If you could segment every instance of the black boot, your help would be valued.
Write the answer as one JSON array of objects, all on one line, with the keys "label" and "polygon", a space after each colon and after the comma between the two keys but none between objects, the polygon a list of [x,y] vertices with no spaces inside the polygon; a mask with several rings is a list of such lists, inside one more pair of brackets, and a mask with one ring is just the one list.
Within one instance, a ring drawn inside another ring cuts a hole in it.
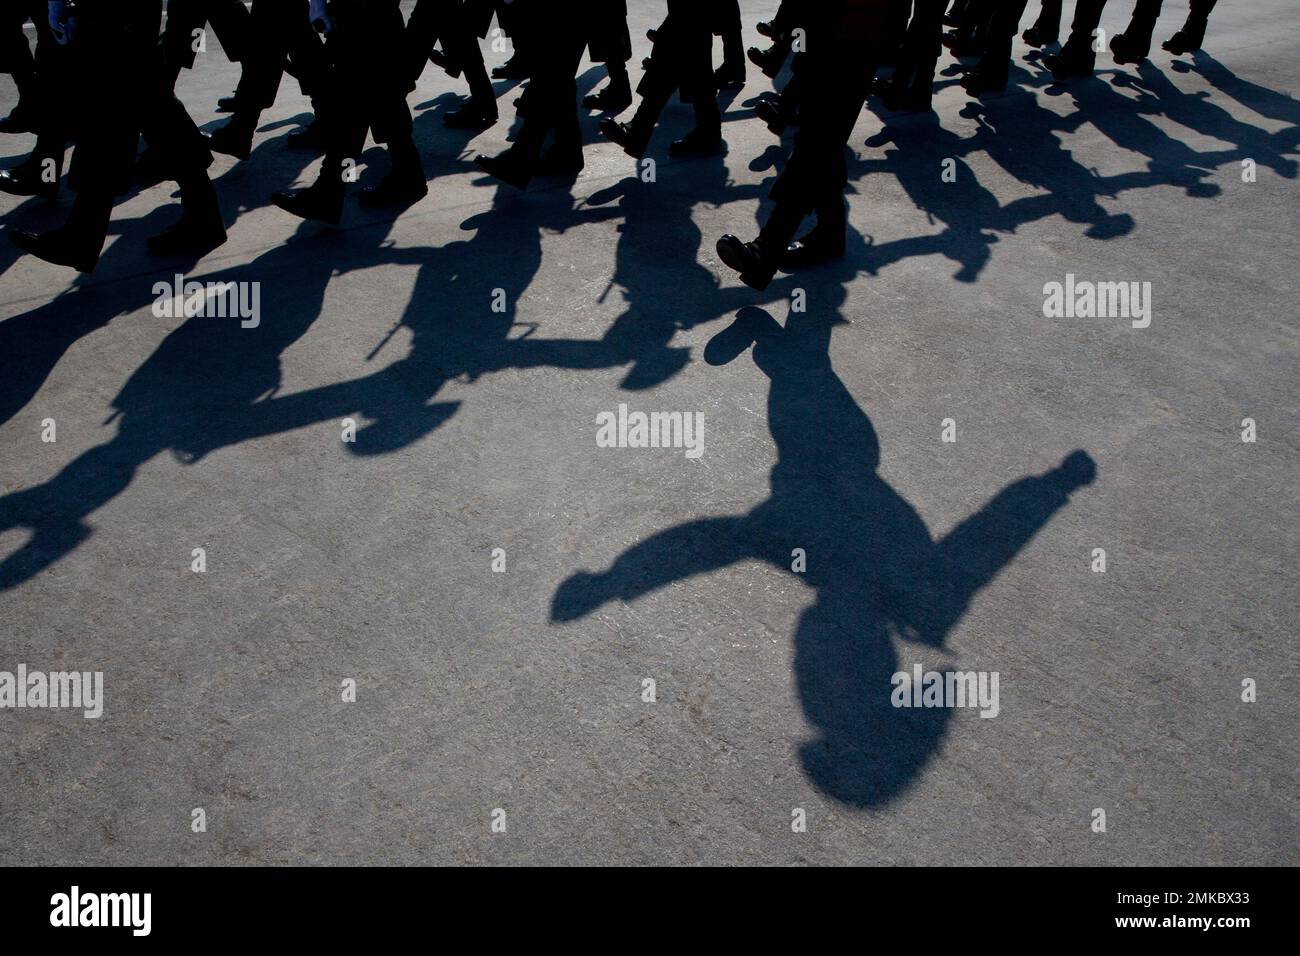
[{"label": "black boot", "polygon": [[413,143],[407,142],[399,146],[389,145],[393,163],[391,170],[377,186],[363,188],[360,199],[362,204],[372,208],[385,206],[406,207],[414,204],[428,194],[428,186],[417,151]]},{"label": "black boot", "polygon": [[0,171],[0,191],[17,196],[36,196],[52,200],[57,198],[61,171],[61,159],[57,157],[38,157],[34,156],[18,166],[8,170]]},{"label": "black boot", "polygon": [[17,246],[32,255],[51,263],[69,267],[83,273],[92,273],[97,264],[107,232],[112,206],[111,198],[89,196],[83,193],[77,199],[65,225],[45,233],[39,234],[19,230],[9,231],[10,238]]},{"label": "black boot", "polygon": [[290,149],[323,152],[327,147],[327,134],[322,120],[317,115],[308,125],[292,132],[286,138],[286,146]]},{"label": "black boot", "polygon": [[782,136],[788,124],[788,120],[782,113],[777,103],[769,99],[763,99],[754,105],[754,112],[765,124],[772,133],[778,136]]},{"label": "black boot", "polygon": [[1089,77],[1093,74],[1094,63],[1082,57],[1068,54],[1068,47],[1057,54],[1050,54],[1044,57],[1042,61],[1044,66],[1051,71],[1055,80],[1062,81],[1077,78],[1084,78]]},{"label": "black boot", "polygon": [[183,213],[177,222],[147,240],[147,250],[155,256],[201,256],[227,242],[227,235],[212,186],[205,174],[200,181],[182,188]]},{"label": "black boot", "polygon": [[961,83],[963,88],[969,95],[977,97],[989,92],[1000,92],[1005,90],[1008,82],[1008,75],[1007,71],[978,66],[962,78]]},{"label": "black boot", "polygon": [[1114,62],[1118,64],[1124,64],[1137,63],[1147,58],[1149,51],[1149,43],[1143,47],[1130,39],[1127,34],[1121,33],[1113,36],[1109,44]]},{"label": "black boot", "polygon": [[1190,16],[1185,25],[1169,39],[1162,44],[1163,49],[1176,55],[1184,55],[1201,49],[1208,21]]},{"label": "black boot", "polygon": [[533,174],[514,157],[510,149],[496,156],[478,155],[474,161],[476,166],[487,174],[518,189],[525,190]]},{"label": "black boot", "polygon": [[616,115],[632,104],[632,93],[628,76],[621,64],[617,68],[609,67],[609,83],[598,92],[584,96],[582,102],[584,108]]},{"label": "black boot", "polygon": [[239,106],[237,92],[227,96],[221,97],[217,100],[216,111],[225,113],[232,112],[236,112]]},{"label": "black boot", "polygon": [[733,235],[728,234],[721,237],[716,244],[716,250],[719,257],[727,266],[738,273],[741,280],[752,288],[761,291],[769,285],[776,272],[776,265],[766,253],[763,247],[758,241],[746,243]]},{"label": "black boot", "polygon": [[491,72],[492,77],[496,79],[505,79],[522,80],[528,77],[527,69],[523,58],[519,53],[515,53],[504,63],[493,68]]},{"label": "black boot", "polygon": [[272,194],[272,201],[280,208],[300,218],[336,224],[340,221],[344,196],[341,167],[328,174],[323,171],[320,177],[312,186],[295,193],[277,192]]},{"label": "black boot", "polygon": [[623,149],[625,153],[639,160],[644,154],[648,146],[649,133],[635,123],[622,123],[615,120],[611,117],[602,118],[598,125],[600,132]]},{"label": "black boot", "polygon": [[228,124],[207,134],[207,145],[212,151],[232,156],[242,160],[247,160],[251,154],[253,134],[257,123],[257,118],[236,113]]},{"label": "black boot", "polygon": [[1046,36],[1039,30],[1037,26],[1031,26],[1022,33],[1022,40],[1029,46],[1036,48],[1041,48],[1057,41],[1058,36]]},{"label": "black boot", "polygon": [[765,51],[755,47],[748,48],[747,55],[750,61],[761,70],[764,75],[771,79],[776,77],[780,72],[786,58],[786,51],[777,45],[774,46]]}]

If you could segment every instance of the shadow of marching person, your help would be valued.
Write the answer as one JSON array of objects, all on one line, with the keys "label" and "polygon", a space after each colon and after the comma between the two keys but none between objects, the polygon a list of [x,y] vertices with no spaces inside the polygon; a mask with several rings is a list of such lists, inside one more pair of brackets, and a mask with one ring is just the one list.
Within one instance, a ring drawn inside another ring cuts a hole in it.
[{"label": "shadow of marching person", "polygon": [[817,734],[798,748],[802,766],[815,786],[840,801],[857,806],[881,805],[905,791],[933,755],[952,715],[946,708],[895,708],[890,702],[892,676],[902,669],[896,641],[912,642],[932,651],[939,649],[974,599],[1069,499],[1070,493],[1094,480],[1095,465],[1085,452],[1072,452],[1056,469],[1012,483],[941,539],[935,540],[913,506],[879,476],[879,443],[872,424],[832,368],[828,348],[844,292],[833,300],[790,315],[784,328],[760,308],[742,308],[734,324],[710,341],[705,360],[723,365],[752,344],[755,364],[769,377],[768,422],[780,458],[771,474],[771,497],[746,513],[698,519],[657,533],[628,549],[604,573],[577,572],[564,581],[552,598],[551,621],[574,622],[614,599],[629,602],[673,583],[753,558],[790,573],[792,548],[804,548],[808,565],[800,576],[815,593],[815,601],[802,615],[794,635],[796,684],[801,705]]},{"label": "shadow of marching person", "polygon": [[[250,263],[194,280],[204,283],[244,283],[251,301],[251,283],[258,283],[257,317],[193,315],[165,337],[153,354],[131,375],[111,404],[113,412],[102,424],[119,426],[112,438],[78,456],[48,481],[0,496],[0,530],[27,529],[31,536],[15,551],[0,558],[0,591],[15,587],[61,559],[92,534],[89,516],[128,488],[138,469],[157,455],[169,449],[178,460],[187,464],[225,440],[230,420],[252,412],[278,390],[281,380],[281,354],[304,334],[320,314],[327,286],[338,267],[361,267],[384,257],[380,247],[359,251],[355,232],[345,240],[329,233],[278,245]],[[92,330],[112,316],[138,308],[142,303],[106,298],[98,320],[89,312],[55,341],[66,347],[66,338]],[[81,292],[108,297],[112,288],[99,287]],[[292,276],[292,281],[266,281],[268,277]],[[22,316],[4,323],[25,322]]]}]

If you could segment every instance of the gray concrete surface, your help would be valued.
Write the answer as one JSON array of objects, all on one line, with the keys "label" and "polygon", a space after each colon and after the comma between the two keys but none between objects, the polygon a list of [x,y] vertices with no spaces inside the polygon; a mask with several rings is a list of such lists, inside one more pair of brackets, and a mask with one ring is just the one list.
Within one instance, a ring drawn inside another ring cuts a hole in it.
[{"label": "gray concrete surface", "polygon": [[[539,180],[524,195],[482,179],[468,160],[505,146],[514,92],[500,84],[506,121],[473,139],[441,128],[462,87],[429,67],[412,99],[432,193],[394,221],[350,205],[339,230],[299,224],[266,202],[269,191],[315,174],[282,140],[308,106],[289,80],[245,164],[221,158],[213,171],[231,227],[229,243],[193,266],[149,261],[142,239],[176,213],[166,186],[124,200],[99,271],[84,280],[0,246],[0,568],[0,669],[103,671],[104,715],[0,709],[0,861],[7,863],[657,863],[1162,864],[1297,863],[1297,186],[1300,37],[1290,0],[1227,1],[1214,14],[1205,54],[1116,69],[1104,53],[1093,82],[1054,87],[1018,42],[1012,92],[970,104],[945,59],[935,121],[864,114],[855,134],[848,263],[780,278],[762,295],[741,286],[712,251],[722,232],[752,234],[782,152],[746,106],[768,85],[756,71],[727,107],[722,161],[669,162],[664,149],[691,114],[674,103],[652,148],[659,179],[650,185],[588,123],[587,167],[574,185]],[[183,267],[191,278],[261,282],[262,325],[154,317],[152,285]],[[912,668],[999,672],[1000,714],[890,709],[889,674]],[[1066,277],[1151,282],[1154,320],[1045,318],[1042,287]],[[703,414],[706,451],[596,447],[596,414],[619,407]],[[177,88],[202,125],[238,74],[214,46]],[[1096,480],[1064,497],[1048,473],[1077,448],[1096,461]],[[59,206],[0,198],[5,230],[59,221]],[[663,3],[633,0],[637,62]],[[774,2],[744,3],[748,44]],[[12,165],[31,138],[7,137],[0,149]],[[1170,2],[1156,35],[1178,26],[1184,5]],[[1122,29],[1128,6],[1115,0],[1102,26]],[[807,572],[790,573],[792,549],[806,549]],[[340,441],[346,417],[359,423],[356,443]],[[956,159],[957,182],[941,182],[943,159]],[[584,90],[602,75],[584,63]]]}]

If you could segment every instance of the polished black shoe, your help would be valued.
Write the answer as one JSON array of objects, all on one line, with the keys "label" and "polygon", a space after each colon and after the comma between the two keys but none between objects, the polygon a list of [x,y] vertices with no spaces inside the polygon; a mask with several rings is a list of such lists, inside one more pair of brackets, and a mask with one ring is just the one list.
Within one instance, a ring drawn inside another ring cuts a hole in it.
[{"label": "polished black shoe", "polygon": [[58,265],[69,267],[83,273],[94,272],[101,250],[67,230],[61,228],[40,234],[19,230],[12,230],[7,232],[14,244],[24,251],[45,261]]},{"label": "polished black shoe", "polygon": [[959,57],[977,56],[983,53],[983,47],[976,41],[970,37],[966,36],[959,30],[953,30],[943,34],[941,41],[943,46],[949,50],[954,56]]},{"label": "polished black shoe", "polygon": [[344,195],[342,184],[325,186],[319,181],[314,185],[296,193],[277,192],[272,194],[271,200],[280,208],[302,219],[322,221],[331,224],[337,224],[341,218]]},{"label": "polished black shoe", "polygon": [[774,25],[768,21],[758,21],[756,25],[756,29],[759,34],[772,39],[777,39],[778,33]]},{"label": "polished black shoe", "polygon": [[539,175],[562,176],[569,176],[579,172],[585,167],[585,160],[581,146],[571,147],[563,147],[555,145],[542,154],[535,167],[535,173]]},{"label": "polished black shoe", "polygon": [[481,154],[475,158],[474,163],[481,170],[487,174],[520,190],[526,189],[531,178],[531,174],[510,157],[508,152],[497,156],[490,156]]},{"label": "polished black shoe", "polygon": [[36,196],[47,199],[57,199],[59,188],[59,171],[57,165],[51,168],[52,178],[47,178],[42,163],[29,161],[11,169],[0,171],[0,191],[17,196]]},{"label": "polished black shoe", "polygon": [[743,62],[739,63],[725,63],[714,72],[714,83],[720,89],[743,86],[746,78],[746,71]]},{"label": "polished black shoe", "polygon": [[1035,27],[1030,26],[1022,34],[1022,40],[1029,46],[1036,48],[1042,48],[1058,41],[1058,36],[1047,36],[1043,34]]},{"label": "polished black shoe", "polygon": [[584,96],[581,103],[585,109],[607,113],[613,115],[621,112],[632,104],[632,95],[630,86],[624,83],[617,86],[611,84],[606,86],[596,93]]},{"label": "polished black shoe", "polygon": [[321,152],[325,151],[327,144],[327,137],[322,123],[318,120],[313,120],[310,124],[297,130],[290,132],[286,138],[286,145],[289,149],[298,150],[311,150]]},{"label": "polished black shoe", "polygon": [[671,157],[679,158],[698,157],[714,155],[721,151],[723,143],[720,132],[712,130],[706,131],[697,128],[689,133],[684,137],[671,143],[667,151]]},{"label": "polished black shoe", "polygon": [[781,136],[789,124],[786,116],[782,114],[776,103],[768,99],[764,99],[755,104],[754,109],[755,115],[759,117],[773,134]]},{"label": "polished black shoe", "polygon": [[845,253],[845,242],[842,230],[834,237],[823,235],[820,230],[814,229],[801,239],[794,241],[788,246],[781,257],[780,268],[785,272],[813,266],[842,257]]},{"label": "polished black shoe", "polygon": [[630,124],[619,122],[610,117],[602,118],[598,125],[600,132],[613,142],[620,146],[628,155],[639,160],[643,155],[648,145],[648,140],[636,134]]},{"label": "polished black shoe", "polygon": [[146,240],[146,247],[151,254],[158,256],[200,256],[224,244],[228,238],[220,214],[198,215],[186,211],[176,223]]},{"label": "polished black shoe", "polygon": [[1185,27],[1178,31],[1168,40],[1161,45],[1163,49],[1175,55],[1185,55],[1200,49],[1204,40],[1204,29],[1196,30],[1190,30]]},{"label": "polished black shoe", "polygon": [[435,47],[430,52],[428,57],[429,61],[453,78],[458,78],[463,70],[442,50]]},{"label": "polished black shoe", "polygon": [[1122,33],[1112,36],[1110,46],[1114,62],[1118,64],[1129,64],[1138,63],[1147,58],[1149,51],[1149,45],[1144,48],[1130,40],[1127,35]]},{"label": "polished black shoe", "polygon": [[770,79],[775,78],[780,72],[786,58],[776,46],[765,51],[755,47],[750,47],[747,51],[747,55],[750,61],[761,70],[764,75]]},{"label": "polished black shoe", "polygon": [[990,92],[1000,92],[1005,90],[1008,83],[1008,77],[1005,73],[974,69],[961,78],[961,86],[969,95],[977,97]]},{"label": "polished black shoe", "polygon": [[496,123],[498,115],[494,108],[490,113],[471,102],[443,116],[443,123],[446,127],[454,129],[487,129]]},{"label": "polished black shoe", "polygon": [[228,96],[220,97],[217,101],[216,108],[217,112],[235,112],[239,104],[236,93]]},{"label": "polished black shoe", "polygon": [[20,103],[5,117],[0,119],[0,133],[8,134],[35,133],[37,120],[36,111]]},{"label": "polished black shoe", "polygon": [[496,79],[505,79],[522,80],[528,77],[527,69],[522,58],[519,54],[515,54],[504,63],[493,68],[491,72],[492,77]]},{"label": "polished black shoe", "polygon": [[646,34],[647,39],[652,43],[656,42],[657,38],[657,30],[653,28],[647,29]]},{"label": "polished black shoe", "polygon": [[207,144],[210,150],[244,160],[248,160],[252,149],[253,127],[243,124],[238,124],[233,121],[225,126],[216,129],[206,135]]},{"label": "polished black shoe", "polygon": [[400,173],[390,172],[375,186],[362,188],[359,201],[363,205],[371,208],[388,207],[406,207],[417,203],[428,194],[428,184],[419,170],[411,173]]},{"label": "polished black shoe", "polygon": [[716,250],[719,257],[727,266],[738,273],[741,281],[753,288],[761,291],[769,285],[775,273],[775,267],[764,259],[761,248],[755,243],[745,243],[736,236],[728,234],[721,237],[716,244]]},{"label": "polished black shoe", "polygon": [[1042,59],[1043,64],[1052,74],[1055,80],[1061,81],[1070,79],[1091,77],[1094,67],[1077,61],[1060,54],[1049,54]]}]

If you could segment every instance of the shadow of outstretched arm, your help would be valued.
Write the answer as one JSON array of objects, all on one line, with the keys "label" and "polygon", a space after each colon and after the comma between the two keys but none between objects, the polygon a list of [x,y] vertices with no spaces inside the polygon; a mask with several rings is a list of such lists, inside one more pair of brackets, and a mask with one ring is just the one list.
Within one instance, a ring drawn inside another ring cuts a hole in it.
[{"label": "shadow of outstretched arm", "polygon": [[1007,486],[976,513],[956,526],[934,546],[929,563],[917,580],[913,599],[908,602],[897,623],[903,637],[940,647],[949,631],[964,614],[976,594],[994,579],[1069,500],[1070,493],[1093,482],[1096,474],[1096,464],[1085,451],[1074,451],[1058,467],[1041,475],[1026,477]]},{"label": "shadow of outstretched arm", "polygon": [[758,554],[750,539],[748,518],[740,517],[717,517],[694,521],[660,532],[630,548],[618,558],[606,573],[577,572],[563,582],[552,599],[551,621],[566,622],[583,617],[612,600],[629,601],[679,580],[710,572]]}]

